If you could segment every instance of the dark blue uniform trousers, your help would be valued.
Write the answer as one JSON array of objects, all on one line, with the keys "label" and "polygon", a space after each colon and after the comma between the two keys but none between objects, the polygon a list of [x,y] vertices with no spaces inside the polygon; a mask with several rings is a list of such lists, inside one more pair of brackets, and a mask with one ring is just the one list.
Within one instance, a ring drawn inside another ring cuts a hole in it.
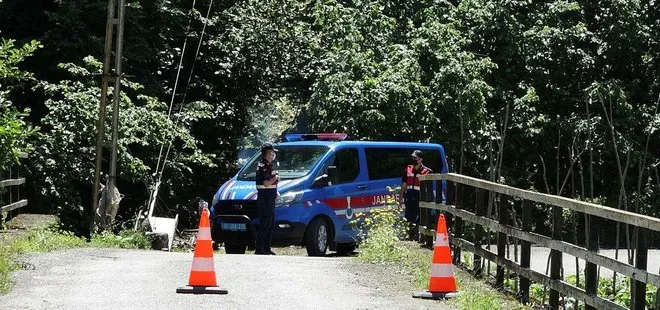
[{"label": "dark blue uniform trousers", "polygon": [[410,232],[409,238],[416,239],[418,234],[418,226],[420,222],[420,218],[419,215],[420,211],[419,204],[420,196],[420,192],[412,189],[408,189],[405,193],[405,209],[404,214],[406,221],[414,225]]},{"label": "dark blue uniform trousers", "polygon": [[255,253],[267,253],[271,252],[272,231],[274,227],[275,219],[275,202],[277,191],[275,190],[258,190],[257,201],[259,216],[259,224],[256,237]]}]

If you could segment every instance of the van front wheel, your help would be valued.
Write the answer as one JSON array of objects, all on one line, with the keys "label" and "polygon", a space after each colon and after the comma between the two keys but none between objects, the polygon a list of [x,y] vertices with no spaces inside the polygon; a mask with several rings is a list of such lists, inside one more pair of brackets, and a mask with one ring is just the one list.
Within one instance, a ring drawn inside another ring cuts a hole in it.
[{"label": "van front wheel", "polygon": [[307,230],[306,237],[306,246],[307,252],[309,256],[324,256],[328,248],[328,244],[330,237],[330,230],[327,221],[322,218],[317,218],[309,225]]}]

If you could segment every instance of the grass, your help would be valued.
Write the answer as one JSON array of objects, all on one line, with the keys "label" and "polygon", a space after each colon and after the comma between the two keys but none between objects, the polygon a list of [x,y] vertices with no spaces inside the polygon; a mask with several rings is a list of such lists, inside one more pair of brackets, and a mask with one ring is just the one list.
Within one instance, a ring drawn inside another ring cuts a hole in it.
[{"label": "grass", "polygon": [[[361,250],[358,259],[364,263],[395,263],[400,264],[403,268],[404,272],[410,275],[412,279],[411,285],[417,290],[424,290],[428,288],[428,284],[432,261],[433,252],[426,248],[421,247],[418,243],[407,241],[397,241],[393,248],[385,250],[381,247],[360,248]],[[489,284],[475,278],[467,272],[458,268],[454,268],[454,274],[460,296],[449,301],[452,305],[460,309],[486,309],[490,310],[505,309],[529,309],[515,300],[511,296],[501,293],[494,289]],[[377,239],[382,238],[372,235],[372,238]]]},{"label": "grass", "polygon": [[[378,264],[385,263],[397,264],[401,266],[404,272],[411,276],[411,286],[417,290],[427,289],[432,263],[433,252],[415,242],[401,241],[403,237],[408,235],[409,226],[404,220],[399,207],[392,201],[388,201],[392,208],[384,208],[374,212],[368,217],[357,214],[355,219],[351,222],[358,233],[360,245],[360,252],[358,258],[361,262]],[[493,289],[486,283],[473,278],[470,274],[454,267],[454,274],[460,295],[449,302],[461,309],[486,309],[490,310],[503,309],[524,309],[524,306],[513,299]]]},{"label": "grass", "polygon": [[148,247],[149,243],[145,235],[142,233],[130,231],[124,231],[117,235],[106,233],[93,236],[89,243],[84,239],[76,236],[69,232],[63,232],[51,227],[42,227],[30,230],[25,233],[14,238],[7,238],[0,246],[0,294],[5,294],[9,292],[12,286],[11,273],[22,268],[22,264],[17,261],[19,256],[30,253],[40,253],[66,249],[87,247],[100,248],[130,248],[135,249]]},{"label": "grass", "polygon": [[455,273],[457,280],[457,286],[463,295],[452,301],[455,304],[461,309],[531,309],[531,307],[526,306],[516,301],[511,295],[507,295],[497,291],[489,284],[472,276],[472,275],[461,269],[455,269]]},{"label": "grass", "polygon": [[[353,223],[358,232],[369,232],[360,234],[360,252],[358,259],[364,263],[388,263],[400,265],[405,273],[411,276],[411,285],[414,290],[427,290],[432,263],[433,251],[422,247],[418,243],[409,241],[401,241],[402,237],[407,235],[407,224],[402,220],[401,210],[394,205],[391,209],[385,208],[373,213],[371,217],[360,218],[359,214]],[[527,309],[512,297],[494,290],[488,283],[476,279],[468,273],[458,268],[454,268],[454,274],[460,295],[448,302],[460,309],[485,309],[489,310],[506,309]]]},{"label": "grass", "polygon": [[[460,296],[450,300],[450,303],[460,309],[486,309],[490,310],[503,309],[528,309],[508,295],[503,294],[494,289],[487,283],[475,278],[467,272],[458,268],[454,268],[454,275],[457,282],[457,286]],[[433,252],[426,248],[420,247],[418,243],[412,242],[403,242],[399,241],[399,246],[403,248],[406,253],[404,260],[402,261],[405,268],[412,276],[413,282],[415,289],[423,290],[428,288],[428,284],[432,260]]]},{"label": "grass", "polygon": [[117,235],[107,232],[93,236],[91,242],[90,246],[95,247],[138,249],[145,249],[150,247],[150,241],[144,233],[130,230],[124,230]]}]

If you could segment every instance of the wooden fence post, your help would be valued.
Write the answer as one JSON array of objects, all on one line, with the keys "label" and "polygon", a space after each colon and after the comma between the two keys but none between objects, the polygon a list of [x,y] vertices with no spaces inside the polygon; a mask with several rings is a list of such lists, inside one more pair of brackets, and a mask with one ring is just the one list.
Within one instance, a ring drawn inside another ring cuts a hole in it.
[{"label": "wooden fence post", "polygon": [[[500,195],[499,203],[496,199],[496,206],[497,204],[499,223],[503,225],[508,224],[508,211],[507,200],[505,195]],[[506,258],[507,235],[502,232],[497,232],[497,256],[502,259]],[[498,263],[496,271],[496,286],[499,290],[499,288],[504,288],[504,267],[499,264]]]},{"label": "wooden fence post", "polygon": [[[637,248],[635,256],[635,268],[646,271],[647,267],[648,247],[647,242],[647,229],[635,226],[635,230],[637,238]],[[636,280],[632,280],[631,295],[631,309],[640,310],[644,310],[645,308],[646,283]]]},{"label": "wooden fence post", "polygon": [[[522,230],[526,232],[531,232],[532,208],[533,204],[531,204],[526,200],[522,200]],[[519,274],[520,283],[519,292],[519,299],[522,303],[527,304],[529,303],[530,279]],[[521,240],[521,267],[526,268],[530,268],[531,254],[531,244],[529,241]]]},{"label": "wooden fence post", "polygon": [[[418,229],[418,241],[425,244],[432,244],[433,240],[433,236],[428,236],[422,232],[421,228],[427,229],[425,230],[431,229],[432,225],[431,215],[430,217],[431,210],[426,208],[420,208],[419,213],[420,221]],[[433,181],[420,181],[420,187],[421,201],[428,202],[434,202],[433,193]]]},{"label": "wooden fence post", "polygon": [[[456,203],[455,196],[456,198],[456,191],[455,187],[457,183],[451,181],[447,181],[446,183],[447,187],[447,199],[446,204],[449,205],[455,205]],[[443,213],[445,216],[446,222],[448,227],[448,233],[451,235],[453,232],[453,215],[450,213]]]},{"label": "wooden fence post", "polygon": [[[597,253],[599,249],[599,217],[585,214],[588,222],[587,229],[587,250]],[[598,284],[598,271],[597,273],[598,266],[594,263],[587,261],[585,269],[585,289],[586,293],[593,296],[597,296]],[[589,310],[596,310],[596,308],[587,304],[584,309]]]},{"label": "wooden fence post", "polygon": [[[455,205],[457,209],[463,209],[463,191],[464,187],[461,183],[456,183],[456,192],[455,197],[456,203]],[[459,238],[463,238],[463,228],[462,221],[461,217],[457,216],[454,219],[454,237]],[[453,250],[453,259],[452,263],[458,266],[461,262],[461,254],[462,250],[460,244],[461,243],[454,243]]]},{"label": "wooden fence post", "polygon": [[[486,212],[485,207],[485,193],[487,196],[488,192],[477,188],[475,192],[475,216],[484,216]],[[483,226],[475,223],[474,238],[474,242],[475,248],[481,248],[482,244],[482,240],[484,235],[484,231]],[[482,274],[482,269],[481,265],[482,259],[478,254],[474,253],[473,256],[474,265],[473,270],[475,276],[480,277]]]},{"label": "wooden fence post", "polygon": [[[554,280],[560,280],[561,276],[560,272],[562,265],[562,254],[560,251],[552,249],[551,254],[550,278]],[[553,226],[552,239],[561,241],[562,213],[562,208],[557,206],[552,206],[553,220]],[[551,309],[559,309],[559,293],[557,290],[551,289],[550,292],[549,304]]]}]

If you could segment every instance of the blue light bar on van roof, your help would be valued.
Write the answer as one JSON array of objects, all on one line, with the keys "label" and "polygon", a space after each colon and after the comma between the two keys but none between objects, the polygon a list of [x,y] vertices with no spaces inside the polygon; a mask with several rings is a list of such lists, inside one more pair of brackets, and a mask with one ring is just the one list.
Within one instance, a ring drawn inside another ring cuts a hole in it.
[{"label": "blue light bar on van roof", "polygon": [[345,140],[349,135],[345,133],[313,133],[311,134],[286,134],[284,139],[288,142],[299,141],[311,141],[315,140],[332,141],[341,141]]}]

